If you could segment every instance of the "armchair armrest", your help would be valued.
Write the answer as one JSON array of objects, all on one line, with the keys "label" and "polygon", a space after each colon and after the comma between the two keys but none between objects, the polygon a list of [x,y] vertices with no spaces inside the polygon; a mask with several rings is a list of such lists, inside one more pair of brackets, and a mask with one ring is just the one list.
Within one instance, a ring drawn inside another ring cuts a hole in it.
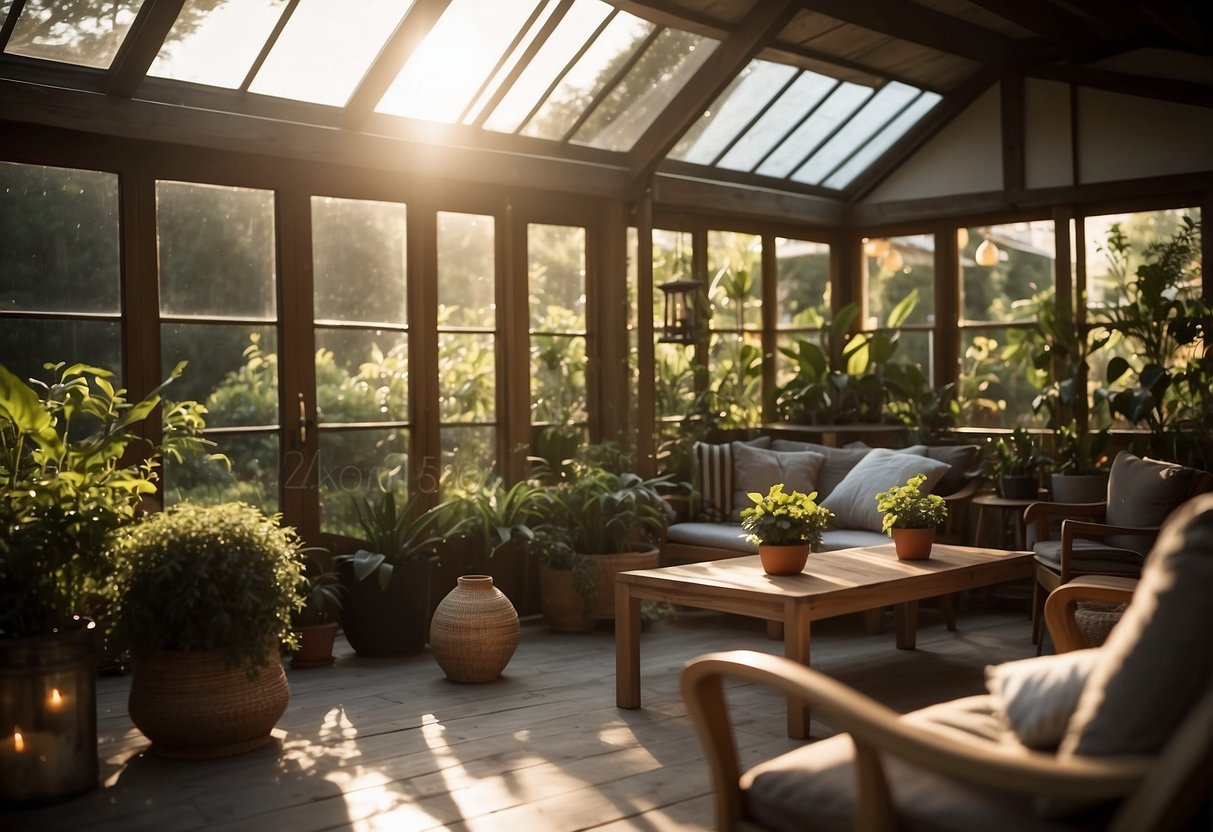
[{"label": "armchair armrest", "polygon": [[1146,537],[1157,537],[1160,527],[1127,527],[1113,526],[1101,523],[1084,522],[1065,518],[1061,525],[1061,544],[1059,549],[1060,573],[1062,582],[1068,581],[1073,573],[1071,565],[1073,542],[1075,538],[1101,539],[1114,535],[1134,535]]},{"label": "armchair armrest", "polygon": [[716,797],[718,828],[734,829],[742,815],[743,801],[739,783],[741,773],[723,691],[722,679],[731,678],[766,685],[826,713],[841,730],[850,734],[855,742],[859,813],[856,829],[894,829],[895,817],[878,750],[966,782],[1024,794],[1098,800],[1125,795],[1135,789],[1150,768],[1148,759],[1135,757],[1094,758],[1073,756],[1065,759],[1019,747],[998,748],[989,743],[957,733],[934,730],[903,721],[895,711],[820,673],[786,658],[750,651],[734,651],[704,655],[692,661],[682,673],[682,693],[709,761]]},{"label": "armchair armrest", "polygon": [[1085,647],[1075,620],[1075,612],[1079,601],[1087,601],[1116,604],[1128,603],[1138,582],[1137,579],[1118,576],[1096,576],[1092,575],[1076,579],[1061,585],[1046,598],[1044,613],[1046,624],[1052,637],[1056,650],[1060,653]]},{"label": "armchair armrest", "polygon": [[1029,505],[1024,512],[1024,522],[1025,528],[1035,524],[1035,540],[1049,540],[1049,523],[1057,520],[1091,518],[1102,519],[1106,511],[1106,502],[1090,503],[1069,503],[1037,502]]}]

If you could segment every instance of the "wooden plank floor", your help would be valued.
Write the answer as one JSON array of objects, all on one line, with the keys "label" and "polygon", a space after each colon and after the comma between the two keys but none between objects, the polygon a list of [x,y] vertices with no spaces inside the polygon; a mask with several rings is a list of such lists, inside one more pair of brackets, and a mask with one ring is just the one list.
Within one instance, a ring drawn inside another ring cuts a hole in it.
[{"label": "wooden plank floor", "polygon": [[[712,828],[712,806],[703,756],[678,693],[677,674],[686,659],[709,650],[747,648],[779,653],[782,645],[767,639],[762,623],[702,612],[679,611],[641,636],[643,710],[621,711],[614,706],[613,634],[558,635],[538,623],[524,623],[520,645],[502,681],[484,686],[448,683],[429,655],[390,660],[360,659],[341,641],[335,667],[288,672],[293,697],[269,747],[243,756],[208,762],[167,761],[146,753],[147,743],[125,714],[129,677],[103,678],[98,682],[102,787],[76,800],[40,809],[0,812],[0,830],[122,830],[387,830],[646,830],[656,832]],[[814,624],[813,665],[901,711],[982,690],[983,665],[1032,655],[1029,623],[1022,607],[962,611],[958,632],[947,632],[938,614],[923,611],[917,651],[896,651],[890,626],[870,636],[856,615]],[[747,765],[796,746],[785,737],[784,699],[748,684],[729,692],[741,750]],[[813,738],[828,736],[833,730],[814,719]]]}]

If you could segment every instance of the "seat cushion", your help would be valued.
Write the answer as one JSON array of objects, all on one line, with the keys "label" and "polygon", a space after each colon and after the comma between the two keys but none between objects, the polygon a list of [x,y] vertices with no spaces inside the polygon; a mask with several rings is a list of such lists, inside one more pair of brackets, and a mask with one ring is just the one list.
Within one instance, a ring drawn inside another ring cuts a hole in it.
[{"label": "seat cushion", "polygon": [[869,452],[822,502],[822,506],[834,512],[835,518],[831,525],[835,528],[881,531],[881,514],[877,509],[876,494],[895,486],[905,484],[910,477],[919,474],[926,475],[926,480],[920,488],[928,494],[950,466],[946,463],[925,457],[884,449],[876,449]]},{"label": "seat cushion", "polygon": [[[797,749],[756,766],[741,777],[750,816],[765,827],[786,832],[838,830],[850,832],[857,809],[853,743],[848,735],[838,735]],[[882,753],[882,762],[903,830],[1018,832],[1025,829],[1042,830],[1071,829],[1035,816],[1031,798],[971,787]],[[996,744],[1010,741],[988,695],[959,699],[909,714],[905,719],[941,732],[967,734]]]},{"label": "seat cushion", "polygon": [[1055,655],[1041,656],[989,666],[985,670],[986,686],[993,699],[995,710],[1021,743],[1030,748],[1048,750],[1057,748],[1063,738],[1088,678],[1099,657],[1095,650],[1086,649]]},{"label": "seat cushion", "polygon": [[1146,561],[1140,582],[1124,615],[1099,651],[1100,661],[1092,671],[1059,751],[1063,754],[1102,755],[1155,753],[1164,745],[1203,692],[1213,683],[1213,552],[1213,493],[1190,500],[1170,518]]},{"label": "seat cushion", "polygon": [[[1158,527],[1192,492],[1200,472],[1194,469],[1171,463],[1142,458],[1122,451],[1115,457],[1109,476],[1106,522],[1110,525],[1125,527]],[[1106,538],[1107,545],[1138,551],[1143,555],[1148,552],[1153,541],[1149,536],[1119,536]]]},{"label": "seat cushion", "polygon": [[[1113,547],[1094,540],[1075,539],[1072,545],[1070,562],[1072,575],[1094,574],[1121,575],[1135,578],[1140,574],[1144,558],[1142,554],[1134,550]],[[1033,547],[1036,562],[1059,574],[1061,570],[1060,556],[1061,542],[1056,540],[1036,542]]]},{"label": "seat cushion", "polygon": [[757,553],[757,547],[746,540],[745,534],[737,524],[725,523],[689,522],[671,525],[667,531],[667,541],[678,544],[736,551],[738,555]]},{"label": "seat cushion", "polygon": [[753,501],[747,495],[751,493],[758,493],[765,496],[772,485],[783,483],[785,493],[799,492],[807,494],[817,494],[818,473],[826,457],[813,451],[782,452],[754,447],[740,442],[733,442],[731,450],[733,465],[733,488],[732,509],[729,519],[733,522],[740,522],[742,510],[753,505]]}]

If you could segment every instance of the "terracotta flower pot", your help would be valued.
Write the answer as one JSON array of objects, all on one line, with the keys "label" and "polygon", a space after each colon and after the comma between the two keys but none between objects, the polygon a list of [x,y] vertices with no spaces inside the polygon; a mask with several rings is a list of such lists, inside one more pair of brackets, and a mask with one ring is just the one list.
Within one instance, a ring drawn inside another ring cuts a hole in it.
[{"label": "terracotta flower pot", "polygon": [[936,529],[932,528],[893,528],[892,534],[897,556],[899,560],[917,560],[928,559],[931,553]]},{"label": "terracotta flower pot", "polygon": [[760,544],[758,548],[761,564],[766,573],[774,575],[791,575],[800,573],[804,568],[807,562],[810,546],[808,542],[786,545],[778,545]]},{"label": "terracotta flower pot", "polygon": [[334,662],[335,658],[332,652],[338,627],[336,621],[322,624],[301,626],[298,631],[300,647],[292,656],[290,665],[294,668],[311,668],[329,666]]}]

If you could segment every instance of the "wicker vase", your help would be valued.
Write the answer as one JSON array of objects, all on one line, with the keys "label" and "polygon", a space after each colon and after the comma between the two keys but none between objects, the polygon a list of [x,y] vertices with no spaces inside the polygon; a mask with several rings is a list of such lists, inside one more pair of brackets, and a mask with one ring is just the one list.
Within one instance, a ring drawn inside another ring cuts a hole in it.
[{"label": "wicker vase", "polygon": [[435,659],[448,678],[456,682],[475,683],[489,682],[497,679],[512,657],[519,639],[519,618],[511,601],[493,585],[493,577],[482,575],[459,576],[457,586],[439,603],[430,624],[430,643]]},{"label": "wicker vase", "polygon": [[204,759],[235,755],[256,749],[270,742],[272,729],[286,709],[289,699],[289,688],[277,650],[271,652],[268,662],[250,679],[247,666],[227,667],[219,651],[166,651],[135,666],[128,706],[131,720],[152,743],[152,750],[160,756],[182,759]]}]

